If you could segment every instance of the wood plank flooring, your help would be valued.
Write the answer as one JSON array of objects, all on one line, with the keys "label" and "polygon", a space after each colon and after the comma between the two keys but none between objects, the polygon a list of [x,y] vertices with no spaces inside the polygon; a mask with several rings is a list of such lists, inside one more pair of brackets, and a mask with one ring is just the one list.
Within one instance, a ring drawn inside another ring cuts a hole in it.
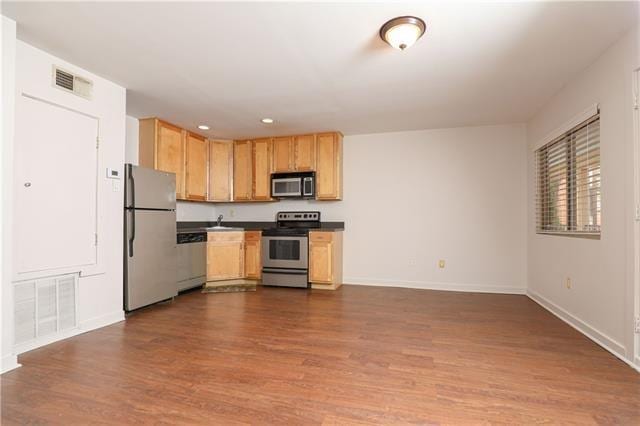
[{"label": "wood plank flooring", "polygon": [[19,356],[23,367],[1,376],[2,425],[33,423],[52,424],[253,424],[481,424],[492,423],[515,424],[551,423],[564,424],[640,424],[640,374],[523,296],[459,293],[361,286],[345,286],[335,292],[260,287],[256,293],[208,294],[193,292],[180,296],[172,303],[158,305],[128,317],[127,321],[41,348]]}]

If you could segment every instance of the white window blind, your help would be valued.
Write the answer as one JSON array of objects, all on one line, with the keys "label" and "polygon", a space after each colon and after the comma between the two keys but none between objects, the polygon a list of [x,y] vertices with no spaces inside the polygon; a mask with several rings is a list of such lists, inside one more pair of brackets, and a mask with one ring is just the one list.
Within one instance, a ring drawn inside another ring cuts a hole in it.
[{"label": "white window blind", "polygon": [[599,235],[601,228],[600,130],[600,116],[597,114],[536,151],[537,192],[536,207],[536,228],[538,233],[581,234],[586,235]]}]

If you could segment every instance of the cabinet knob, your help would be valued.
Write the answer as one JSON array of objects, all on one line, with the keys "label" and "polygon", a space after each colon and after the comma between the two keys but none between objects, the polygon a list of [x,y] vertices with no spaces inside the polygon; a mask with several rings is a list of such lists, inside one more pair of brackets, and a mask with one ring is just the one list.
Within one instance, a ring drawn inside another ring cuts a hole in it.
[{"label": "cabinet knob", "polygon": [[24,185],[24,187],[28,187],[27,188],[31,187],[31,182],[25,182]]}]

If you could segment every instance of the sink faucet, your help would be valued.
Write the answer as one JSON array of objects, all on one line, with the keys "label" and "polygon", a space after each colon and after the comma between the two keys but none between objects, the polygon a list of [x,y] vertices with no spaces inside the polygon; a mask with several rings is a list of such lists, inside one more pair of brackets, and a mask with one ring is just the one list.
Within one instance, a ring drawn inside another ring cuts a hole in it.
[{"label": "sink faucet", "polygon": [[220,214],[217,219],[217,226],[220,227],[221,225],[221,223],[223,219],[223,215],[221,214]]}]

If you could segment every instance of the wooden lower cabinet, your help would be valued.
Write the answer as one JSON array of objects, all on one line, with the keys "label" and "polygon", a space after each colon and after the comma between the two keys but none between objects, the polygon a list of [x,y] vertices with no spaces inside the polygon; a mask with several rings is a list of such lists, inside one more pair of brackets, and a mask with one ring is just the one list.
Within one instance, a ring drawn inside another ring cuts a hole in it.
[{"label": "wooden lower cabinet", "polygon": [[237,232],[209,232],[207,242],[207,281],[218,281],[244,278],[245,272],[245,250],[244,231]]},{"label": "wooden lower cabinet", "polygon": [[261,271],[262,267],[261,260],[261,231],[245,231],[245,278],[250,279],[261,279]]},{"label": "wooden lower cabinet", "polygon": [[312,288],[317,289],[327,289],[336,290],[342,283],[343,276],[342,269],[342,261],[343,233],[340,231],[311,231],[309,234],[309,280],[312,284]]}]

